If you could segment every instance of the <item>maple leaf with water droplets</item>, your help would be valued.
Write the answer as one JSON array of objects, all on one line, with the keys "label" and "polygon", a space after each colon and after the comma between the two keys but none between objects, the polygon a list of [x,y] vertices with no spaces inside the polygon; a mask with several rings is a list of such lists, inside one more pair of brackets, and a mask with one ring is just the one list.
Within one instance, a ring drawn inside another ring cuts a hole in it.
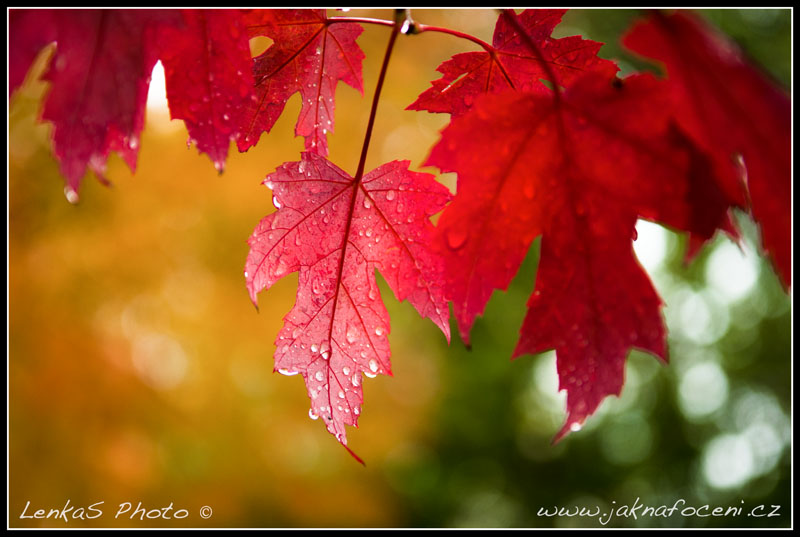
[{"label": "maple leaf with water droplets", "polygon": [[310,416],[315,419],[321,417],[330,432],[346,447],[345,425],[356,426],[362,403],[362,375],[391,374],[389,343],[389,318],[375,280],[375,270],[379,270],[399,300],[408,300],[422,316],[430,318],[449,338],[449,310],[441,289],[442,259],[429,246],[434,229],[428,217],[440,211],[452,196],[429,174],[408,171],[408,161],[394,161],[381,166],[357,180],[322,157],[306,151],[299,162],[284,163],[264,181],[273,191],[273,201],[278,210],[261,220],[249,240],[250,249],[245,268],[246,283],[254,304],[258,293],[291,272],[299,271],[297,298],[276,340],[275,370],[285,374],[302,374],[311,400]]},{"label": "maple leaf with water droplets", "polygon": [[336,85],[341,80],[363,93],[361,66],[364,54],[355,41],[364,29],[357,23],[337,23],[327,18],[324,9],[283,10],[257,10],[248,14],[246,21],[249,37],[266,36],[275,41],[264,53],[253,60],[253,73],[255,84],[255,97],[248,105],[243,116],[241,128],[243,135],[238,141],[239,151],[245,151],[257,143],[262,132],[269,132],[282,112],[289,98],[297,91],[301,94],[302,106],[295,131],[298,136],[304,136],[306,150],[324,156],[328,155],[327,132],[333,132],[334,118],[334,100]]},{"label": "maple leaf with water droplets", "polygon": [[540,80],[548,78],[547,71],[541,60],[532,53],[526,41],[516,30],[509,17],[513,16],[540,48],[542,56],[560,86],[568,86],[586,72],[595,72],[612,76],[619,70],[613,62],[598,57],[597,52],[603,44],[575,36],[554,39],[551,34],[567,10],[559,9],[531,9],[516,15],[511,12],[502,12],[498,18],[492,41],[493,51],[459,53],[436,68],[444,76],[432,83],[432,87],[421,94],[407,109],[446,113],[458,116],[469,110],[477,97],[485,93],[499,93],[509,89],[542,92],[546,93],[550,91]]},{"label": "maple leaf with water droplets", "polygon": [[165,70],[166,87],[171,119],[184,119],[191,139],[200,151],[208,154],[218,171],[222,172],[231,140],[239,137],[240,116],[253,95],[253,84],[249,43],[241,13],[237,10],[183,10],[185,25],[181,28],[168,28],[159,35],[160,51],[159,55]]},{"label": "maple leaf with water droplets", "polygon": [[670,225],[707,234],[709,225],[688,206],[695,163],[690,151],[671,137],[670,97],[665,86],[650,75],[631,76],[622,81],[589,74],[556,97],[541,94],[512,92],[481,97],[470,112],[452,121],[426,163],[458,173],[458,191],[454,200],[444,211],[437,226],[437,244],[445,257],[446,297],[453,300],[455,314],[463,339],[467,339],[472,322],[483,310],[494,289],[506,289],[535,237],[542,234],[540,265],[515,356],[556,348],[560,388],[567,391],[568,419],[557,438],[583,423],[607,395],[621,393],[625,357],[631,348],[646,350],[666,360],[666,336],[660,312],[661,302],[631,248],[637,216],[666,217]]},{"label": "maple leaf with water droplets", "polygon": [[[746,178],[747,194],[754,218],[760,224],[764,248],[769,254],[784,285],[788,288],[791,283],[791,106],[788,94],[747,61],[736,45],[706,26],[700,19],[688,12],[678,11],[668,16],[655,11],[648,20],[637,23],[623,38],[623,44],[635,53],[664,62],[668,76],[667,81],[673,94],[675,115],[681,127],[701,149],[710,155],[713,165],[713,176],[727,196],[731,206],[744,207],[746,203],[743,187]],[[736,154],[743,157],[745,174],[736,159]]]}]

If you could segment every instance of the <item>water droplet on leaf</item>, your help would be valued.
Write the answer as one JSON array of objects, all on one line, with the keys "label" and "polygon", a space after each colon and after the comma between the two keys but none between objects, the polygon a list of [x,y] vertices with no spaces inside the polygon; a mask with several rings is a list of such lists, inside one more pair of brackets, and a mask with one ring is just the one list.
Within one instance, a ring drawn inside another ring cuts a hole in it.
[{"label": "water droplet on leaf", "polygon": [[466,230],[461,228],[449,228],[446,233],[446,238],[448,246],[453,250],[457,250],[464,246],[466,242],[468,236]]}]

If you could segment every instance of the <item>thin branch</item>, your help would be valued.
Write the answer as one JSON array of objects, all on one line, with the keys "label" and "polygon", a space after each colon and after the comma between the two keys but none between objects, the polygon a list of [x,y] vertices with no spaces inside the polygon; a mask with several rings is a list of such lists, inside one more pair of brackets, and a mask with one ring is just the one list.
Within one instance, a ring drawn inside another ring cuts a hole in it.
[{"label": "thin branch", "polygon": [[369,146],[373,129],[380,96],[392,51],[398,34],[400,33],[401,19],[399,15],[393,24],[393,28],[381,68],[373,99],[365,137],[357,170],[354,178],[356,183],[360,182],[363,175],[367,153]]}]

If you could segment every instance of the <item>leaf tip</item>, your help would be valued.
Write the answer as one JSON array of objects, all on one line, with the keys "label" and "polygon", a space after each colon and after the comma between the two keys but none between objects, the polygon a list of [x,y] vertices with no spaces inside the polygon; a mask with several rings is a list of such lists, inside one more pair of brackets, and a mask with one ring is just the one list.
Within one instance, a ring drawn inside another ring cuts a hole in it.
[{"label": "leaf tip", "polygon": [[258,306],[256,297],[252,294],[250,296],[251,302],[253,305],[257,313],[261,313],[260,312],[259,306]]},{"label": "leaf tip", "polygon": [[366,465],[364,461],[350,448],[345,444],[341,444],[353,458],[363,466],[366,467]]},{"label": "leaf tip", "polygon": [[467,350],[471,350],[472,348],[469,332],[469,328],[467,327],[459,326],[459,333],[461,337],[462,341],[464,345]]},{"label": "leaf tip", "polygon": [[583,426],[583,420],[576,419],[572,419],[568,418],[566,422],[556,435],[551,442],[551,445],[554,446],[560,442],[568,433],[572,432],[576,432],[581,430]]}]

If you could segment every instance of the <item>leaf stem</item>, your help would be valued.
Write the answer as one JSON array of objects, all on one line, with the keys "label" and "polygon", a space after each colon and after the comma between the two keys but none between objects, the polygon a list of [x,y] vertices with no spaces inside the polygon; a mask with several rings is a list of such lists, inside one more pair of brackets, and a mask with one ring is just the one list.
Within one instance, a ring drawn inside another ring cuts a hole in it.
[{"label": "leaf stem", "polygon": [[437,32],[446,34],[470,41],[478,45],[491,54],[495,54],[495,48],[488,43],[472,35],[455,30],[443,27],[432,26],[424,24],[418,23],[415,25],[416,29],[415,33],[432,32]]},{"label": "leaf stem", "polygon": [[351,23],[372,24],[386,26],[395,26],[395,22],[388,20],[362,17],[330,17],[326,19],[326,24],[341,23]]},{"label": "leaf stem", "polygon": [[[415,22],[412,22],[412,28],[406,33],[415,34],[426,32],[433,32],[442,33],[470,41],[480,46],[489,53],[495,52],[494,46],[476,37],[469,34],[448,28],[428,25]],[[327,19],[327,24],[340,23],[351,23],[372,24],[384,26],[396,26],[396,23],[392,21],[381,19],[357,17],[331,17]]]},{"label": "leaf stem", "polygon": [[384,83],[389,61],[397,36],[400,32],[401,23],[405,20],[405,15],[402,10],[398,10],[392,31],[383,61],[372,102],[368,123],[357,170],[354,179],[356,184],[360,183],[364,170],[368,150],[371,138],[381,91]]}]

